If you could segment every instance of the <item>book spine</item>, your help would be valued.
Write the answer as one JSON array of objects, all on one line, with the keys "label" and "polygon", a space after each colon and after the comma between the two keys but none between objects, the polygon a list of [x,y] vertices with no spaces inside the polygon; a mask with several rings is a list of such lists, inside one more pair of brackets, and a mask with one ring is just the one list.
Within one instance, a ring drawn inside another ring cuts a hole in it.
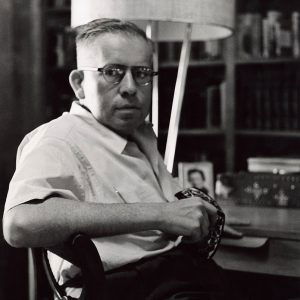
[{"label": "book spine", "polygon": [[237,33],[238,49],[238,55],[240,59],[247,59],[251,58],[252,50],[252,14],[248,13],[244,14],[240,14],[238,17]]},{"label": "book spine", "polygon": [[264,72],[263,88],[263,92],[262,109],[263,109],[262,116],[262,125],[263,129],[267,129],[267,130],[271,129],[271,121],[272,117],[271,110],[272,103],[271,94],[270,75],[271,74],[267,71]]},{"label": "book spine", "polygon": [[66,5],[66,1],[64,0],[55,0],[54,2],[54,6],[57,7],[65,7]]},{"label": "book spine", "polygon": [[213,123],[212,120],[214,112],[213,109],[213,87],[208,87],[206,91],[207,92],[206,99],[206,128],[210,128],[213,127]]},{"label": "book spine", "polygon": [[207,103],[206,108],[207,106],[206,121],[206,127],[209,128],[219,128],[221,124],[221,110],[220,112],[221,106],[221,102],[220,104],[221,98],[220,87],[218,86],[209,86],[207,89],[207,98],[206,96]]},{"label": "book spine", "polygon": [[295,77],[295,80],[293,84],[292,93],[291,107],[292,113],[292,127],[295,131],[296,130],[300,129],[300,123],[299,119],[300,109],[300,92],[299,85],[300,75],[298,71]]},{"label": "book spine", "polygon": [[274,56],[280,57],[282,54],[282,45],[281,47],[282,42],[281,40],[283,35],[282,28],[281,29],[281,24],[277,21],[275,21],[272,27],[273,34],[271,43],[275,44],[274,45]]},{"label": "book spine", "polygon": [[65,63],[68,68],[76,68],[76,51],[75,34],[72,28],[70,27],[66,27],[65,30],[65,36],[64,40],[65,44],[64,43],[65,55]]},{"label": "book spine", "polygon": [[257,58],[261,57],[262,47],[262,18],[260,14],[253,14],[252,19],[252,29],[251,33],[252,39],[252,50],[251,52],[252,56]]},{"label": "book spine", "polygon": [[292,36],[293,42],[292,40],[293,48],[293,56],[296,58],[300,57],[300,36],[299,24],[300,24],[299,20],[300,16],[299,12],[293,12],[292,15]]},{"label": "book spine", "polygon": [[269,31],[270,31],[269,27],[269,23],[268,19],[264,18],[263,21],[262,25],[263,31],[263,57],[265,58],[269,58],[270,56],[270,48],[269,39],[270,39],[269,35],[270,35]]},{"label": "book spine", "polygon": [[251,129],[255,127],[255,121],[256,117],[255,112],[255,107],[253,107],[253,97],[255,100],[255,91],[256,87],[255,83],[253,86],[254,80],[253,75],[252,73],[248,81],[246,78],[243,78],[242,83],[242,92],[243,96],[241,98],[242,101],[245,101],[243,107],[243,109],[241,109],[240,121],[242,128],[244,128]]},{"label": "book spine", "polygon": [[291,20],[289,19],[282,19],[280,23],[279,43],[281,54],[279,54],[285,57],[292,57],[293,55],[293,42],[292,27]]},{"label": "book spine", "polygon": [[56,67],[60,68],[65,66],[65,57],[64,40],[64,33],[62,32],[58,32],[56,35],[56,44],[55,48],[56,58]]},{"label": "book spine", "polygon": [[166,48],[166,62],[172,62],[176,61],[175,47],[175,43],[173,42],[169,42],[165,44]]},{"label": "book spine", "polygon": [[282,129],[285,130],[290,128],[290,122],[289,105],[290,95],[290,91],[288,86],[285,86],[283,90],[282,107]]},{"label": "book spine", "polygon": [[281,93],[281,89],[279,85],[280,82],[279,77],[277,72],[273,74],[273,76],[271,84],[271,88],[272,108],[272,128],[276,130],[280,129],[280,116],[281,112],[280,107],[281,99],[280,95]]},{"label": "book spine", "polygon": [[221,48],[220,41],[216,40],[211,40],[213,41],[209,41],[205,42],[205,52],[208,60],[215,60],[221,58]]},{"label": "book spine", "polygon": [[256,121],[254,127],[257,129],[262,129],[262,121],[263,115],[262,110],[263,96],[263,92],[262,85],[259,81],[259,78],[258,81],[255,87],[254,98],[255,116],[256,116],[255,121]]}]

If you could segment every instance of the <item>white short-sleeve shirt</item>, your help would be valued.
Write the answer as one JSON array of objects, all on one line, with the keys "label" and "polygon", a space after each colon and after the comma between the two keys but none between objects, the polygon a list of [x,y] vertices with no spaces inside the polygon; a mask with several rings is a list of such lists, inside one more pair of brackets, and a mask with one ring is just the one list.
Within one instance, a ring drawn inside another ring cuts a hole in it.
[{"label": "white short-sleeve shirt", "polygon": [[[76,201],[107,203],[164,202],[176,201],[174,194],[181,189],[166,169],[162,159],[158,152],[156,138],[151,125],[146,123],[139,127],[132,136],[132,141],[128,141],[99,123],[90,112],[80,106],[78,102],[74,102],[69,113],[64,113],[61,117],[39,127],[27,135],[23,140],[18,149],[16,170],[10,184],[5,207],[5,212],[17,205],[36,199],[44,199],[52,195],[56,195]],[[109,237],[95,238],[94,242],[100,254],[105,270],[110,270],[135,261],[167,251],[178,245],[180,239],[169,240],[165,234],[156,230],[152,230],[130,234],[125,234]],[[61,262],[58,273],[68,274],[68,270],[72,273],[73,268],[65,262]]]}]

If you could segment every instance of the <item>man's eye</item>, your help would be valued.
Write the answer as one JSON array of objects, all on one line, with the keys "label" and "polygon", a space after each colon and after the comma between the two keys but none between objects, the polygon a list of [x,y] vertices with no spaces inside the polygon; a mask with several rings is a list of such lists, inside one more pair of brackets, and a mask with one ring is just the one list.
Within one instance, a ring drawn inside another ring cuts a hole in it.
[{"label": "man's eye", "polygon": [[145,78],[147,75],[148,74],[144,71],[137,71],[136,74],[137,77],[141,78]]},{"label": "man's eye", "polygon": [[141,70],[136,70],[136,76],[139,78],[144,79],[144,78],[149,76],[151,73],[151,71],[146,69],[139,69]]},{"label": "man's eye", "polygon": [[106,75],[109,76],[113,77],[118,76],[122,74],[122,70],[117,68],[113,68],[109,69],[106,69],[105,72]]}]

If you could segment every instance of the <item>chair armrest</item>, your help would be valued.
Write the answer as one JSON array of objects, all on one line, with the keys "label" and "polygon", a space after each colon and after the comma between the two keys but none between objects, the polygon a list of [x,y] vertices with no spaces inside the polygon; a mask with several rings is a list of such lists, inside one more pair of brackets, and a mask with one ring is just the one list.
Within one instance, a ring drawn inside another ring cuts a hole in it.
[{"label": "chair armrest", "polygon": [[[50,249],[40,248],[30,248],[29,253],[32,257],[35,281],[39,271],[38,264],[43,263],[43,270],[46,276],[51,289],[58,299],[74,299],[70,297],[67,297],[64,288],[58,284],[52,272],[46,251],[50,251],[69,261],[77,266],[81,269],[83,289],[83,295],[79,298],[82,300],[102,300],[106,299],[106,289],[104,269],[98,252],[94,244],[90,238],[83,234],[76,234],[67,244],[62,247]],[[36,291],[36,285],[34,281],[30,283],[34,286],[30,288]],[[37,300],[37,292],[35,292],[34,300]]]},{"label": "chair armrest", "polygon": [[77,234],[72,240],[72,248],[74,252],[76,259],[76,263],[80,268],[82,273],[84,290],[85,290],[85,299],[92,300],[100,300],[106,299],[106,282],[104,269],[103,264],[100,257],[98,252],[94,244],[91,239],[87,236],[82,234]]}]

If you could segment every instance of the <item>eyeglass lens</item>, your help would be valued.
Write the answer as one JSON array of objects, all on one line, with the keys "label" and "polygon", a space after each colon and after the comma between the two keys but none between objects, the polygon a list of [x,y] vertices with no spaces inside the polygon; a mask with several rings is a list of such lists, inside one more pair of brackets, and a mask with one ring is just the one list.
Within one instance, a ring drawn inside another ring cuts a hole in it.
[{"label": "eyeglass lens", "polygon": [[[120,82],[121,82],[125,75],[128,68],[127,66],[120,65],[114,66],[116,65],[108,65],[103,68],[103,75],[106,81],[112,83],[116,84]],[[131,67],[131,72],[134,79],[137,84],[142,85],[146,85],[150,83],[152,79],[153,75],[153,71],[150,68],[141,66],[137,66],[135,67]]]}]

